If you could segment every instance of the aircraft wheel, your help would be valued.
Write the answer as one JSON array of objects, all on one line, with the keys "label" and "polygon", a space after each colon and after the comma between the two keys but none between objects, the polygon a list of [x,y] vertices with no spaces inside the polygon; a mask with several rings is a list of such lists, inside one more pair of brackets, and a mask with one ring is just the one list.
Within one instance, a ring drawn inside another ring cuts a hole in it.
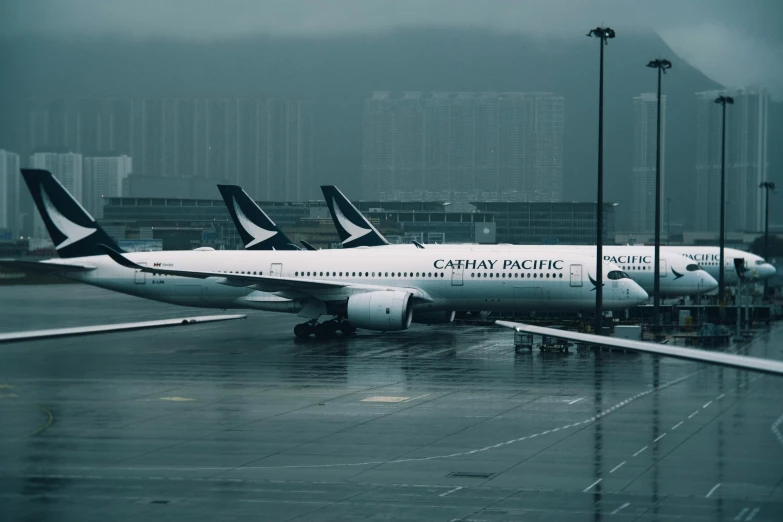
[{"label": "aircraft wheel", "polygon": [[312,329],[310,325],[306,323],[297,324],[294,328],[294,333],[296,337],[301,339],[306,338],[312,333]]},{"label": "aircraft wheel", "polygon": [[315,326],[315,334],[316,338],[321,339],[326,339],[333,336],[336,332],[337,328],[336,322],[332,321],[325,321],[327,322],[320,323]]},{"label": "aircraft wheel", "polygon": [[356,327],[352,325],[349,321],[342,321],[340,324],[339,328],[341,332],[345,335],[349,335],[354,333],[357,329]]}]

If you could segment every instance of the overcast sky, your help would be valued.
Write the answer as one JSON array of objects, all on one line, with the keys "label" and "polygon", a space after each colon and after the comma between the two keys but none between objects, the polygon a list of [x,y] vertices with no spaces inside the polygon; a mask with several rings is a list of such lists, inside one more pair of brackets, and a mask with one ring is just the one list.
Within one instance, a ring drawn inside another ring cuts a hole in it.
[{"label": "overcast sky", "polygon": [[159,37],[193,40],[235,39],[253,35],[264,35],[320,38],[335,35],[374,33],[408,27],[477,27],[542,36],[570,37],[583,35],[589,28],[602,24],[613,27],[621,39],[623,34],[644,31],[656,31],[675,52],[711,78],[729,87],[765,85],[778,94],[783,93],[783,0],[454,0],[166,0],[4,0],[0,20],[0,31],[6,35],[36,34],[72,39],[112,37],[139,39]]}]

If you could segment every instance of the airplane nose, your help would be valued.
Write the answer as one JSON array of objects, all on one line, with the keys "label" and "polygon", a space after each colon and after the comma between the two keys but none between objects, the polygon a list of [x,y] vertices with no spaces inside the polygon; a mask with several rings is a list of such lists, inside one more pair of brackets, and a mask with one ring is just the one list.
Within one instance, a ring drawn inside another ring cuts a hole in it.
[{"label": "airplane nose", "polygon": [[630,291],[631,299],[634,304],[643,304],[647,302],[649,298],[648,294],[642,287],[635,283],[633,283],[633,286]]},{"label": "airplane nose", "polygon": [[701,277],[698,285],[697,292],[700,293],[704,293],[709,292],[718,288],[719,284],[717,280],[706,272],[702,271]]},{"label": "airplane nose", "polygon": [[769,263],[764,263],[766,264],[762,265],[762,269],[761,276],[764,278],[773,277],[776,273],[776,269],[773,265]]}]

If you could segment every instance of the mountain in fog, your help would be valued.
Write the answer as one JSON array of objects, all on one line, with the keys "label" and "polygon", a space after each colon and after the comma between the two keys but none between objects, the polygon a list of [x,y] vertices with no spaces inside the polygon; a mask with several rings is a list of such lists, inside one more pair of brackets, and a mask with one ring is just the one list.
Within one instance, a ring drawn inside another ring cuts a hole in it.
[{"label": "mountain in fog", "polygon": [[[315,181],[342,185],[349,196],[357,196],[361,164],[361,121],[363,102],[374,90],[457,91],[549,91],[565,97],[565,199],[593,200],[595,191],[597,130],[598,41],[576,34],[573,39],[531,37],[482,30],[420,29],[400,30],[380,35],[304,38],[251,38],[205,43],[165,40],[88,40],[73,42],[26,38],[3,41],[4,81],[0,87],[3,114],[12,114],[17,100],[23,97],[134,95],[238,95],[265,94],[312,99],[315,103]],[[633,120],[632,97],[656,90],[656,72],[644,66],[651,58],[666,57],[675,64],[663,83],[668,99],[667,149],[666,153],[667,195],[673,198],[673,220],[688,219],[694,184],[695,92],[720,87],[676,56],[654,33],[626,35],[621,32],[606,48],[605,161],[606,199],[620,202],[620,217],[626,216],[630,194]],[[12,118],[4,118],[0,125],[0,146],[13,150],[17,141]],[[769,144],[780,134],[780,104],[771,104]],[[771,168],[782,163],[781,153],[771,146],[769,161]]]}]

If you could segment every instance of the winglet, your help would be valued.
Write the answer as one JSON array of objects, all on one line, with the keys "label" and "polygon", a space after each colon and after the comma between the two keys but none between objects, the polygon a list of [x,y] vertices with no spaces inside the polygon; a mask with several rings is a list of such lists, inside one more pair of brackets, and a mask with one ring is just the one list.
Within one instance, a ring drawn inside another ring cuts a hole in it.
[{"label": "winglet", "polygon": [[304,250],[313,251],[317,250],[314,246],[307,242],[308,241],[301,240],[300,242],[305,248],[306,249]]},{"label": "winglet", "polygon": [[142,270],[146,268],[131,261],[125,257],[120,253],[112,248],[108,246],[103,244],[96,245],[101,249],[114,261],[122,266],[127,268],[138,269]]},{"label": "winglet", "polygon": [[344,248],[364,246],[378,246],[390,244],[378,231],[344,195],[336,186],[326,185],[321,188],[332,218],[342,242]]},{"label": "winglet", "polygon": [[251,250],[293,250],[298,249],[291,241],[258,205],[241,187],[234,185],[219,185],[218,187],[231,217],[246,249]]}]

